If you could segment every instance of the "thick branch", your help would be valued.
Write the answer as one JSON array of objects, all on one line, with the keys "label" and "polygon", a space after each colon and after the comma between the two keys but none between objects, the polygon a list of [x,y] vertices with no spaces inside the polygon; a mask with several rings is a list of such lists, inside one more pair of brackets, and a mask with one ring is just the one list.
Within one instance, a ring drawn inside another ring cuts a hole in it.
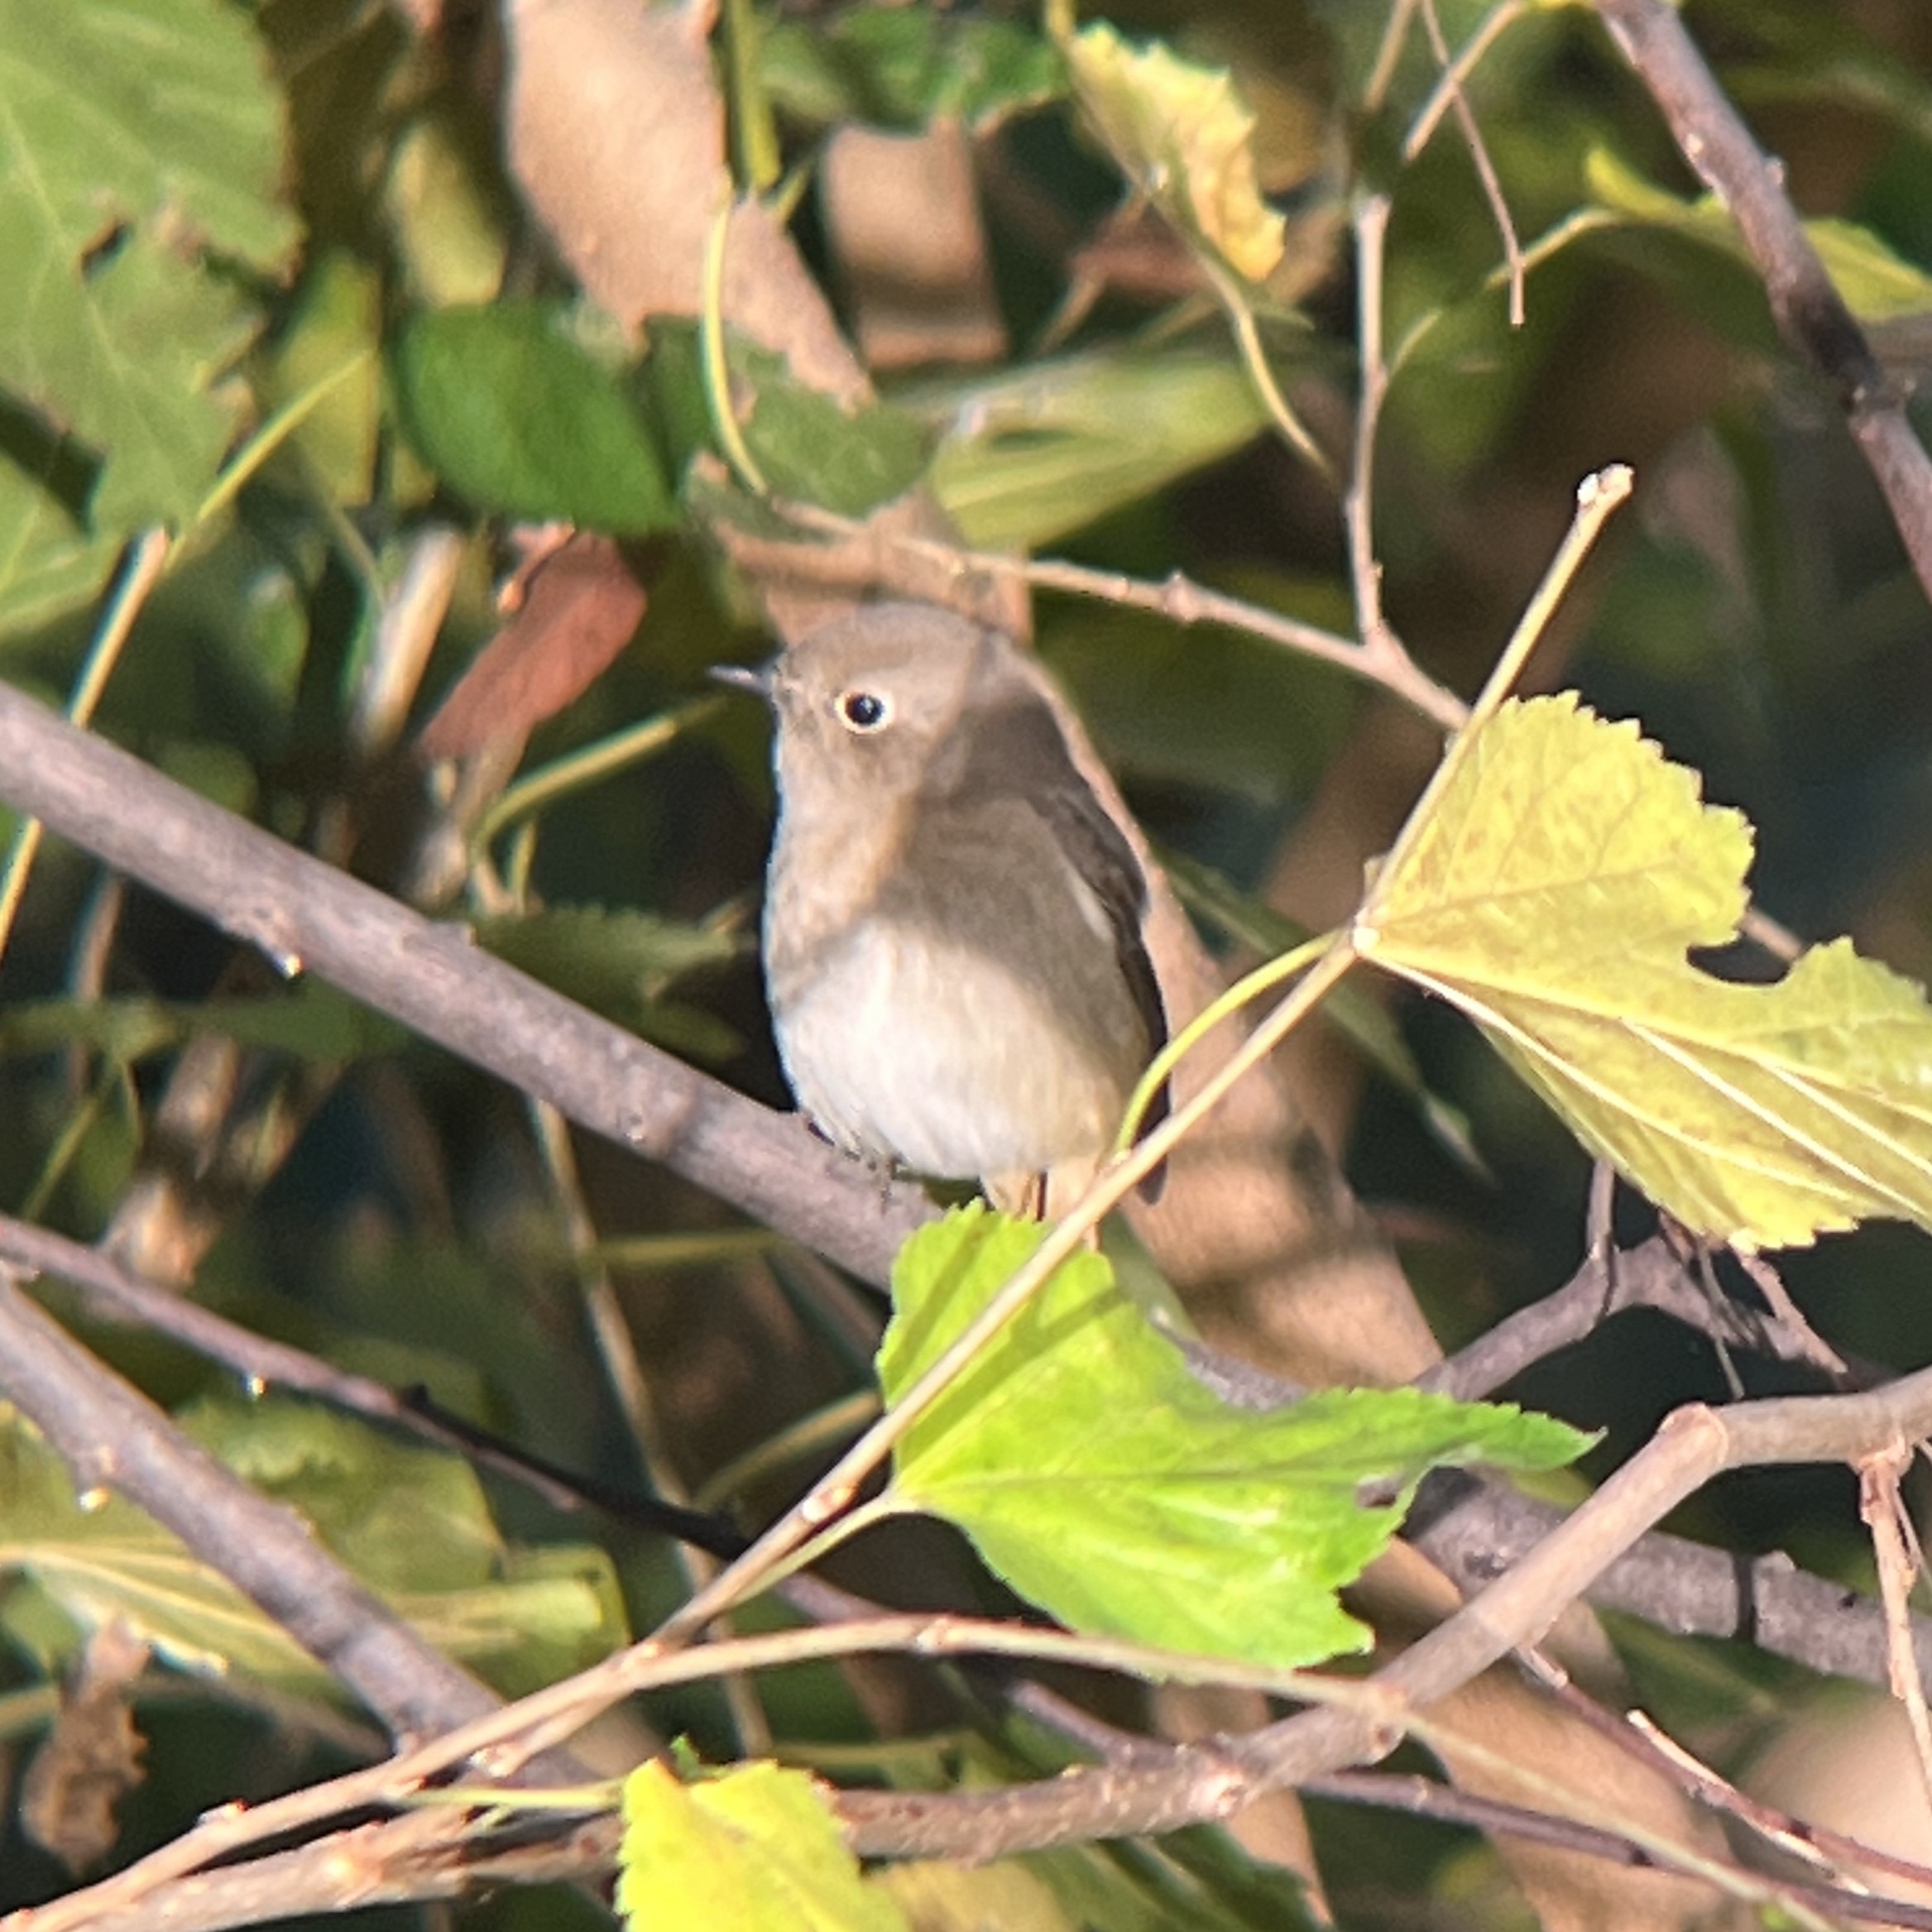
[{"label": "thick branch", "polygon": [[1856,319],[1835,288],[1785,192],[1782,168],[1757,146],[1667,0],[1597,0],[1598,9],[1615,41],[1661,110],[1687,162],[1730,211],[1762,277],[1777,326],[1795,354],[1834,385],[1852,432],[1880,486],[1921,586],[1932,597],[1932,463]]},{"label": "thick branch", "polygon": [[987,1857],[1104,1837],[1137,1834],[1230,1815],[1262,1793],[1382,1756],[1402,1737],[1407,1714],[1430,1706],[1517,1647],[1539,1642],[1560,1615],[1665,1514],[1724,1471],[1767,1464],[1848,1461],[1891,1441],[1912,1441],[1932,1427],[1932,1369],[1868,1393],[1749,1402],[1720,1412],[1697,1405],[1674,1412],[1643,1450],[1507,1573],[1369,1680],[1386,1704],[1386,1719],[1378,1723],[1358,1709],[1315,1708],[1251,1735],[1179,1747],[1167,1766],[1106,1765],[1035,1786],[945,1797],[851,1794],[844,1801],[856,1844],[870,1855]]},{"label": "thick branch", "polygon": [[1771,1312],[1761,1311],[1714,1291],[1690,1273],[1668,1239],[1661,1234],[1600,1260],[1592,1255],[1564,1286],[1498,1322],[1452,1357],[1416,1378],[1417,1384],[1474,1401],[1492,1396],[1533,1364],[1588,1337],[1611,1316],[1646,1306],[1666,1314],[1719,1344],[1738,1346],[1771,1359],[1822,1367],[1819,1345],[1810,1331]]},{"label": "thick branch", "polygon": [[437,924],[204,800],[124,752],[70,726],[16,690],[0,684],[0,796],[127,875],[196,911],[293,970],[310,971],[593,1131],[623,1144],[881,1286],[899,1241],[933,1210],[917,1189],[896,1186],[884,1197],[875,1177],[811,1138],[797,1118],[774,1114],[474,948],[460,927]]},{"label": "thick branch", "polygon": [[267,1501],[180,1432],[146,1397],[81,1349],[0,1273],[0,1391],[33,1421],[68,1464],[81,1493],[104,1488],[122,1494],[180,1536],[315,1656],[400,1739],[434,1735],[500,1708],[495,1694],[423,1640],[324,1550],[294,1512]]},{"label": "thick branch", "polygon": [[[1819,1671],[1883,1685],[1887,1681],[1882,1613],[1872,1599],[1799,1569],[1781,1552],[1750,1559],[1652,1531],[1591,1585],[1588,1599],[1675,1632],[1746,1642]],[[146,1324],[264,1385],[293,1389],[475,1454],[478,1447],[379,1383],[253,1333],[129,1273],[110,1258],[47,1230],[0,1215],[0,1257],[70,1279],[113,1313]],[[1661,1308],[1694,1327],[1785,1359],[1803,1351],[1771,1319],[1728,1301],[1712,1299],[1660,1237],[1617,1255],[1607,1294],[1601,1266],[1588,1261],[1565,1285],[1512,1316],[1419,1381],[1472,1399],[1493,1393],[1515,1373],[1571,1344],[1628,1306]],[[1426,1479],[1402,1533],[1471,1595],[1518,1560],[1562,1521],[1564,1513],[1498,1482],[1445,1470]],[[718,1541],[719,1524],[518,1457],[493,1463],[562,1508],[585,1499],[664,1533],[693,1537],[716,1555],[743,1546]],[[1241,1406],[1275,1407],[1298,1398],[1296,1387],[1191,1342],[1190,1363],[1206,1385]],[[817,1621],[863,1613],[869,1608],[855,1599],[835,1613],[821,1602],[796,1606]],[[1918,1619],[1914,1633],[1924,1669],[1932,1676],[1932,1623]],[[789,1580],[788,1594],[824,1588],[803,1575]],[[197,1529],[188,1539],[199,1550],[206,1544]]]},{"label": "thick branch", "polygon": [[[1592,1606],[1626,1613],[1673,1633],[1743,1642],[1819,1672],[1886,1687],[1888,1678],[1883,1611],[1876,1599],[1800,1569],[1782,1551],[1750,1558],[1652,1529],[1595,1579],[1584,1594]],[[1471,1596],[1522,1558],[1565,1520],[1561,1508],[1527,1497],[1503,1484],[1444,1471],[1427,1479],[1402,1534]],[[1914,1643],[1922,1671],[1932,1677],[1932,1620],[1914,1618]]]}]

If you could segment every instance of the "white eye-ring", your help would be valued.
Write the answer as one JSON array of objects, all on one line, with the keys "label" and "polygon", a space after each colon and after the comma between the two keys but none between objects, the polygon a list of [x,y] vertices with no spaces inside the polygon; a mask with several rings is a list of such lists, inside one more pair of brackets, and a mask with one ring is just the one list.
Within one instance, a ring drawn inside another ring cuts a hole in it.
[{"label": "white eye-ring", "polygon": [[836,712],[841,722],[856,734],[868,735],[881,730],[890,721],[892,708],[889,699],[881,694],[861,688],[855,688],[841,693],[836,702]]}]

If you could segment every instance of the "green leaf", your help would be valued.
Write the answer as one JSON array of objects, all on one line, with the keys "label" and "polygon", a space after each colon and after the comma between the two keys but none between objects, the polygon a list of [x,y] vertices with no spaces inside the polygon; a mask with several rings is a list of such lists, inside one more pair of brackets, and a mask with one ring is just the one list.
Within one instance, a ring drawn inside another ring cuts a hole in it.
[{"label": "green leaf", "polygon": [[1690,965],[1686,950],[1729,942],[1743,908],[1752,834],[1741,813],[1701,804],[1696,774],[1666,761],[1633,724],[1603,722],[1568,694],[1509,702],[1466,744],[1378,876],[1354,935],[1359,953],[1460,1006],[1588,1146],[1698,1234],[1746,1249],[1799,1244],[1873,1215],[1932,1224],[1932,1015],[1919,988],[1839,941],[1807,952],[1775,986],[1719,981]]},{"label": "green leaf", "polygon": [[242,1045],[284,1052],[319,1060],[354,1059],[395,1051],[409,1040],[406,1029],[321,980],[306,980],[283,991],[249,997],[176,1004],[143,995],[86,999],[58,997],[17,1003],[0,1010],[0,1056],[17,1056],[75,1044],[89,1045],[122,1064],[132,1064],[203,1033],[230,1038]]},{"label": "green leaf", "polygon": [[659,1762],[641,1765],[624,1781],[616,1906],[626,1925],[640,1932],[669,1926],[702,1927],[712,1932],[905,1932],[908,1923],[888,1894],[865,1881],[816,1781],[804,1772],[757,1762],[688,1785]]},{"label": "green leaf", "polygon": [[77,1499],[65,1466],[9,1405],[0,1404],[0,1577],[22,1572],[35,1589],[11,1589],[0,1597],[5,1626],[53,1665],[71,1648],[74,1630],[88,1631],[119,1616],[170,1661],[184,1669],[218,1673],[233,1670],[269,1681],[320,1689],[326,1680],[321,1667],[228,1582],[132,1504],[103,1493]]},{"label": "green leaf", "polygon": [[261,375],[265,401],[275,409],[294,405],[309,409],[290,440],[303,451],[315,476],[333,501],[354,505],[368,500],[376,470],[381,429],[381,368],[379,348],[382,295],[379,276],[343,250],[325,252],[308,266],[303,285]]},{"label": "green leaf", "polygon": [[730,961],[744,950],[741,940],[717,927],[688,924],[635,909],[557,905],[532,914],[487,918],[477,923],[477,937],[490,952],[599,1013],[650,1038],[707,1057],[726,1057],[741,1044],[730,1028],[696,1007],[666,1001],[664,991],[678,977],[695,969]]},{"label": "green leaf", "polygon": [[[512,1695],[578,1669],[626,1641],[621,1592],[606,1555],[587,1543],[521,1551],[505,1547],[473,1469],[452,1453],[398,1441],[371,1426],[305,1402],[274,1398],[246,1404],[227,1400],[196,1404],[178,1418],[189,1434],[262,1492],[298,1511],[328,1546],[431,1642],[482,1670]],[[333,1687],[328,1673],[222,1576],[136,1506],[113,1494],[76,1500],[65,1465],[13,1411],[0,1404],[0,1573],[22,1571],[37,1589],[17,1613],[14,1596],[5,1596],[6,1623],[50,1652],[117,1614],[183,1668],[247,1674],[314,1691]]]},{"label": "green leaf", "polygon": [[[1596,204],[1571,217],[1532,250],[1532,259],[1541,260],[1580,234],[1612,227],[1639,225],[1660,228],[1715,249],[1748,269],[1754,266],[1732,214],[1711,194],[1685,201],[1646,180],[1608,150],[1594,150],[1586,162],[1586,179]],[[1842,297],[1857,316],[1867,322],[1885,322],[1932,310],[1932,276],[1899,255],[1868,228],[1834,217],[1807,220],[1804,228]]]},{"label": "green leaf", "polygon": [[244,1405],[225,1398],[200,1402],[180,1412],[175,1419],[231,1469],[261,1491],[298,1506],[310,1527],[372,1587],[383,1591],[467,1587],[488,1576],[503,1550],[474,1471],[462,1458],[445,1450],[392,1438],[311,1402],[278,1397]]},{"label": "green leaf", "polygon": [[1076,95],[1085,113],[1129,180],[1185,235],[1207,247],[1250,283],[1263,281],[1282,257],[1284,222],[1259,199],[1253,146],[1256,117],[1235,92],[1230,74],[1183,60],[1159,41],[1134,48],[1110,26],[1098,22],[1071,36],[1065,47]]},{"label": "green leaf", "polygon": [[932,487],[967,544],[992,549],[1028,549],[1048,544],[1249,443],[1263,428],[1265,416],[1250,382],[1231,358],[1173,349],[1157,356],[1111,351],[1033,364],[985,378],[901,391],[897,400],[946,433],[932,467]]},{"label": "green leaf", "polygon": [[[988,1563],[1016,1589],[1071,1627],[1292,1668],[1365,1647],[1369,1636],[1335,1598],[1388,1543],[1424,1473],[1444,1463],[1552,1468],[1580,1454],[1588,1439],[1546,1417],[1407,1390],[1326,1391],[1279,1412],[1259,1412],[1225,1406],[1190,1373],[1179,1351],[1118,1290],[1110,1263],[1091,1253],[1070,1259],[901,1438],[885,1508],[930,1510],[966,1529]],[[894,1269],[894,1316],[880,1354],[880,1379],[890,1407],[1036,1247],[1041,1230],[973,1206],[914,1234]]]},{"label": "green leaf", "polygon": [[998,1927],[1000,1932],[1082,1932],[1083,1926],[1105,1924],[1111,1932],[1124,1932],[1121,1918],[1080,1920],[1069,1912],[1048,1882],[1017,1858],[980,1866],[949,1860],[933,1859],[889,1863],[878,1873],[875,1883],[895,1900],[921,1932],[980,1932],[980,1928]]},{"label": "green leaf", "polygon": [[507,301],[482,306],[449,308],[419,315],[405,329],[395,351],[394,367],[404,424],[415,446],[453,489],[480,507],[525,517],[565,520],[618,535],[640,535],[671,526],[678,515],[656,448],[617,376],[572,333],[569,312],[555,304]]},{"label": "green leaf", "polygon": [[758,46],[758,79],[775,105],[807,124],[827,127],[851,121],[911,131],[940,116],[958,118],[976,133],[985,133],[1010,115],[1065,95],[1066,71],[1057,50],[1020,21],[889,4],[855,7],[813,21],[779,19],[763,25]]},{"label": "green leaf", "polygon": [[916,418],[889,405],[875,403],[850,415],[832,398],[781,374],[767,373],[758,380],[750,413],[742,424],[745,441],[771,490],[782,497],[803,498],[846,517],[860,517],[908,490],[928,469],[929,439]]},{"label": "green leaf", "polygon": [[530,1694],[609,1656],[630,1639],[622,1588],[607,1552],[592,1543],[504,1548],[489,1574],[467,1585],[453,1582],[429,1591],[399,1589],[389,1594],[390,1605],[434,1647],[463,1660],[506,1698]]},{"label": "green leaf", "polygon": [[[1139,775],[1272,803],[1309,794],[1341,745],[1357,715],[1356,691],[1328,668],[1251,635],[1206,623],[1181,626],[1163,614],[1081,601],[1054,612],[1038,640],[1042,654],[1076,696],[1083,719],[1115,762]],[[1346,631],[1354,617],[1334,587],[1246,573],[1217,578],[1214,587]]]},{"label": "green leaf", "polygon": [[37,476],[8,460],[0,424],[0,635],[34,628],[97,595],[122,545],[119,533],[92,533]]},{"label": "green leaf", "polygon": [[233,409],[212,386],[252,332],[253,312],[235,281],[209,272],[204,250],[237,258],[264,272],[277,270],[295,237],[293,221],[275,200],[283,147],[280,98],[264,74],[261,48],[241,12],[209,0],[93,0],[49,7],[31,0],[0,0],[0,365],[19,402],[106,459],[91,509],[97,527],[122,533],[150,519],[183,519],[204,493],[236,422]]},{"label": "green leaf", "polygon": [[[908,491],[927,469],[931,436],[917,416],[891,405],[873,403],[849,412],[831,398],[791,377],[784,358],[734,333],[727,335],[726,362],[743,439],[772,492],[857,517]],[[652,346],[640,373],[681,470],[698,449],[717,450],[695,324],[684,318],[651,318],[647,325]]]}]

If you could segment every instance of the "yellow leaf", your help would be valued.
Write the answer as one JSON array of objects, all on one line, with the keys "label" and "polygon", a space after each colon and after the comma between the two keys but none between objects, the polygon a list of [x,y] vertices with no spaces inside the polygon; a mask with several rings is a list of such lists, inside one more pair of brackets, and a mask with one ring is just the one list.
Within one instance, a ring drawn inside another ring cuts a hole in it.
[{"label": "yellow leaf", "polygon": [[1070,37],[1066,47],[1075,89],[1086,116],[1125,173],[1180,230],[1209,246],[1251,283],[1263,280],[1282,258],[1284,222],[1263,203],[1258,191],[1253,145],[1255,116],[1237,94],[1228,71],[1188,63],[1158,41],[1136,50],[1105,23],[1095,23]]},{"label": "yellow leaf", "polygon": [[907,1920],[892,1898],[865,1881],[816,1781],[805,1773],[760,1762],[688,1784],[654,1761],[632,1772],[624,1783],[617,1906],[626,1924],[641,1932],[660,1927],[702,1927],[706,1932],[907,1932]]},{"label": "yellow leaf", "polygon": [[1353,935],[1358,952],[1460,1006],[1589,1146],[1695,1233],[1743,1249],[1793,1244],[1873,1216],[1932,1225],[1932,1016],[1920,988],[1838,941],[1809,952],[1773,986],[1723,982],[1691,965],[1687,950],[1729,942],[1743,908],[1752,834],[1740,813],[1702,804],[1696,774],[1667,762],[1633,724],[1604,722],[1568,695],[1508,702],[1466,743],[1373,884]]}]

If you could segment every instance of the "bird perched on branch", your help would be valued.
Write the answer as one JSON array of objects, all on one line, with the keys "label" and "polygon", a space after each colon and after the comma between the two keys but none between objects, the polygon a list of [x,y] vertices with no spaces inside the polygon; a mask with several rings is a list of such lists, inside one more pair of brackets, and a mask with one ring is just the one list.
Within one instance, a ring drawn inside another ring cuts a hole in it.
[{"label": "bird perched on branch", "polygon": [[[1111,1145],[1132,1089],[1167,1034],[1162,996],[1143,939],[1147,882],[1130,844],[1076,767],[1038,669],[1008,637],[932,606],[883,602],[835,620],[790,646],[761,670],[726,669],[726,680],[760,692],[774,708],[779,808],[763,927],[765,967],[780,1057],[803,1110],[834,1143],[880,1167],[981,1182],[998,1205],[1041,1208],[1049,1172],[1057,1192],[1083,1184]],[[1147,1124],[1166,1112],[1164,1089]]]}]

